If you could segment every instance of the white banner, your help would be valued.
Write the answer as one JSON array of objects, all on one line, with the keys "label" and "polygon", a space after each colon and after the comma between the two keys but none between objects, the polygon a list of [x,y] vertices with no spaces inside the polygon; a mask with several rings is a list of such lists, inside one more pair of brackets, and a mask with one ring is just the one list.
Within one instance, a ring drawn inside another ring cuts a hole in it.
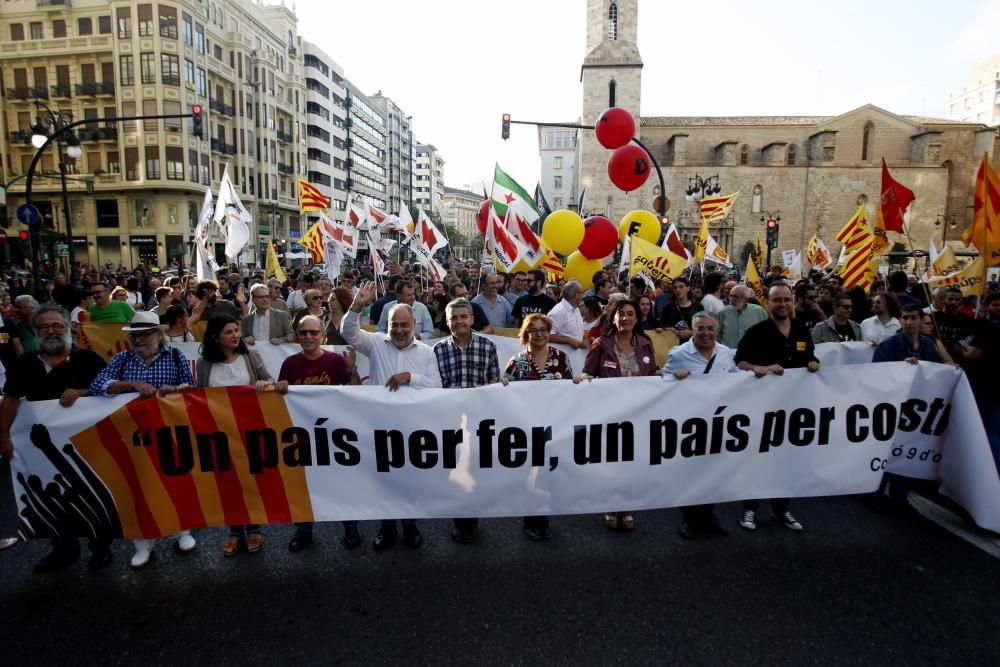
[{"label": "white banner", "polygon": [[885,469],[944,482],[944,487],[985,529],[1000,530],[1000,482],[964,373],[946,365],[897,363],[829,368],[814,374],[798,369],[760,379],[749,375],[693,376],[683,381],[648,378],[605,379],[573,385],[569,380],[515,383],[466,390],[410,389],[392,393],[380,387],[293,387],[286,397],[245,388],[195,390],[162,398],[84,398],[70,410],[53,402],[23,403],[13,431],[15,492],[25,535],[102,532],[129,537],[165,535],[184,527],[399,517],[510,516],[635,510],[755,498],[837,495],[872,492]]}]

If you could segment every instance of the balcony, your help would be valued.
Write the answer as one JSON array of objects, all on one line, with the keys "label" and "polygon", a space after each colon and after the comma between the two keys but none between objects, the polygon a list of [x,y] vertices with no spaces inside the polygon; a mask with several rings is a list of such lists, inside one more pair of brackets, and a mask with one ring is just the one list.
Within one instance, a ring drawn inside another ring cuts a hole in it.
[{"label": "balcony", "polygon": [[26,144],[30,142],[31,132],[26,130],[13,131],[8,135],[10,143],[14,144],[18,144],[22,143]]},{"label": "balcony", "polygon": [[54,98],[72,98],[72,87],[68,84],[61,84],[59,85],[50,85],[51,95]]},{"label": "balcony", "polygon": [[293,166],[288,164],[278,163],[277,166],[277,170],[280,174],[287,175],[291,175],[294,171]]},{"label": "balcony", "polygon": [[212,151],[230,155],[236,155],[236,149],[235,145],[225,143],[222,139],[212,138],[211,141],[211,147]]},{"label": "balcony", "polygon": [[104,140],[117,141],[118,137],[118,131],[117,127],[102,127],[97,130],[99,140]]},{"label": "balcony", "polygon": [[76,84],[75,88],[77,97],[92,97],[115,94],[115,84],[112,82],[103,82],[101,83],[93,82]]},{"label": "balcony", "polygon": [[223,115],[230,117],[234,116],[234,110],[232,106],[224,103],[220,100],[210,100],[209,107],[211,110]]},{"label": "balcony", "polygon": [[288,55],[292,56],[296,56],[297,54],[297,49],[295,46],[289,45],[287,51],[288,51]]},{"label": "balcony", "polygon": [[276,132],[278,141],[285,143],[291,143],[293,140],[292,133],[287,133],[279,130]]},{"label": "balcony", "polygon": [[7,98],[14,100],[21,100],[25,101],[37,99],[49,99],[49,93],[46,86],[30,86],[28,87],[23,87],[7,88]]},{"label": "balcony", "polygon": [[72,4],[71,0],[36,0],[36,8],[49,8],[54,9],[71,8]]}]

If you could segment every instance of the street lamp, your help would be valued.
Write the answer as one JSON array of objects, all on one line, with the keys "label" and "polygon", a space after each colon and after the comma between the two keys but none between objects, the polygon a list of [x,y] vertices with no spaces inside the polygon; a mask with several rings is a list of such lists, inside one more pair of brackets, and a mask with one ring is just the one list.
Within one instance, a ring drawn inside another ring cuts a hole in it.
[{"label": "street lamp", "polygon": [[955,213],[947,217],[939,213],[935,221],[935,226],[940,227],[942,235],[941,240],[941,249],[943,250],[947,242],[948,229],[955,229],[957,226],[956,217]]},{"label": "street lamp", "polygon": [[66,241],[68,249],[69,267],[70,271],[75,263],[75,250],[73,242],[72,227],[62,142],[66,143],[66,154],[75,161],[83,155],[79,139],[72,130],[62,132],[67,124],[72,121],[72,116],[64,117],[63,112],[49,108],[46,104],[36,99],[35,103],[36,107],[45,110],[44,124],[40,115],[32,131],[31,143],[37,149],[42,149],[50,138],[48,128],[52,127],[55,140],[60,176],[64,218],[66,227]]},{"label": "street lamp", "polygon": [[713,194],[717,194],[721,192],[721,187],[718,174],[705,178],[695,173],[694,177],[689,177],[689,186],[685,191],[687,201],[699,202],[704,198]]}]

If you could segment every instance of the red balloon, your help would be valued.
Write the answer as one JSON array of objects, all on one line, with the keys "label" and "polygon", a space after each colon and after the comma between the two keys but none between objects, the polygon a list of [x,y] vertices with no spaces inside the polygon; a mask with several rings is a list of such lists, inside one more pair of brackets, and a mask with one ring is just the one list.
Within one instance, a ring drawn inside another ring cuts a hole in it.
[{"label": "red balloon", "polygon": [[645,150],[634,144],[628,144],[617,149],[612,153],[608,163],[608,172],[610,180],[621,190],[628,192],[638,189],[647,179],[650,173],[650,160]]},{"label": "red balloon", "polygon": [[635,122],[633,117],[627,110],[616,107],[611,107],[603,112],[599,117],[595,125],[595,134],[600,144],[606,148],[613,150],[625,145],[632,139],[635,133]]},{"label": "red balloon", "polygon": [[613,222],[604,216],[596,215],[584,219],[585,233],[584,238],[579,247],[579,252],[588,259],[601,259],[613,253],[619,240],[618,231]]},{"label": "red balloon", "polygon": [[480,205],[476,220],[477,226],[482,235],[485,237],[487,230],[487,225],[491,203],[491,200],[485,199]]}]

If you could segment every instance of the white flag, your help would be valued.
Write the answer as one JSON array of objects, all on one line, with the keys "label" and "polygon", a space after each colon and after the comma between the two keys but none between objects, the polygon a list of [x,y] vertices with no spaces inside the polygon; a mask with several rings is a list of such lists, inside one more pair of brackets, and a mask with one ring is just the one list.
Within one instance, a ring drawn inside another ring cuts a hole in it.
[{"label": "white flag", "polygon": [[249,243],[250,235],[249,226],[252,222],[252,218],[240,200],[228,174],[228,165],[226,165],[220,184],[219,194],[216,203],[214,217],[215,222],[220,225],[226,240],[225,255],[231,259],[235,259],[245,246]]},{"label": "white flag", "polygon": [[619,274],[625,270],[629,269],[631,261],[630,256],[631,235],[626,235],[624,242],[622,245],[622,250],[618,272]]},{"label": "white flag", "polygon": [[195,264],[197,281],[215,280],[219,267],[213,255],[209,253],[203,244],[197,240],[194,241],[195,251]]},{"label": "white flag", "polygon": [[733,266],[729,256],[718,244],[712,235],[709,236],[704,259],[731,268]]},{"label": "white flag", "polygon": [[366,219],[366,215],[364,209],[359,207],[351,202],[348,208],[346,219],[343,228],[343,252],[344,256],[354,259],[357,257],[357,253],[359,233],[359,228]]},{"label": "white flag", "polygon": [[211,188],[207,186],[194,235],[194,241],[199,242],[207,247],[207,242],[210,231],[210,225],[214,211]]},{"label": "white flag", "polygon": [[524,245],[508,232],[504,224],[500,220],[491,206],[487,229],[486,245],[488,249],[492,251],[493,256],[502,267],[504,272],[510,272],[524,254]]}]

